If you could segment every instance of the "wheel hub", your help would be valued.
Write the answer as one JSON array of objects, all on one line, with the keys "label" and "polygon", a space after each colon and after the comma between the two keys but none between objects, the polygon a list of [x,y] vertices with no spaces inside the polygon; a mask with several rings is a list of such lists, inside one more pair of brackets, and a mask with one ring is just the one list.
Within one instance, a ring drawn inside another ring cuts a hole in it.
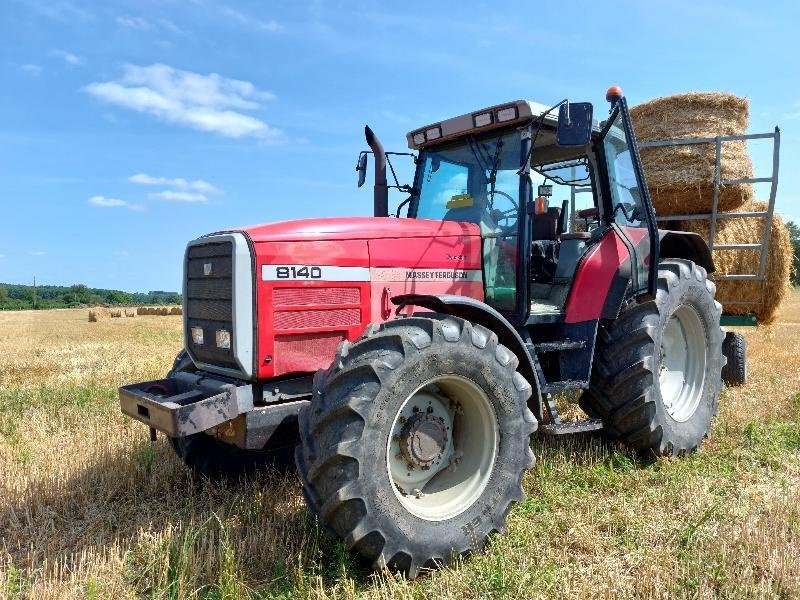
[{"label": "wheel hub", "polygon": [[444,451],[447,446],[448,436],[444,419],[431,413],[415,413],[404,425],[400,434],[400,451],[409,463],[415,467],[428,468],[435,462],[441,459]]}]

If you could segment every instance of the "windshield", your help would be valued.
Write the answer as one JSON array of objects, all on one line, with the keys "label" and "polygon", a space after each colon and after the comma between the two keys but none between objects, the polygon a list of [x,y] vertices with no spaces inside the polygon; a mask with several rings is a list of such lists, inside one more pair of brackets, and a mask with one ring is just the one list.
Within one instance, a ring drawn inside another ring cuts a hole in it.
[{"label": "windshield", "polygon": [[509,225],[510,216],[516,221],[518,209],[519,179],[517,172],[520,166],[520,133],[515,131],[463,138],[456,142],[424,152],[421,157],[422,163],[417,184],[419,191],[413,216],[417,218],[478,223],[485,232]]}]

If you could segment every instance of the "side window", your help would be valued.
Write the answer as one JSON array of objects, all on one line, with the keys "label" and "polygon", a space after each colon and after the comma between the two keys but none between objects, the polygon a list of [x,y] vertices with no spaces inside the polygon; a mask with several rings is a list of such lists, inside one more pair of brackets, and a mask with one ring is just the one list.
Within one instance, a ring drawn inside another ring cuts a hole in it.
[{"label": "side window", "polygon": [[622,113],[618,112],[604,139],[605,150],[615,221],[620,225],[625,226],[646,228],[646,212],[638,185],[637,179],[629,146],[622,119]]}]

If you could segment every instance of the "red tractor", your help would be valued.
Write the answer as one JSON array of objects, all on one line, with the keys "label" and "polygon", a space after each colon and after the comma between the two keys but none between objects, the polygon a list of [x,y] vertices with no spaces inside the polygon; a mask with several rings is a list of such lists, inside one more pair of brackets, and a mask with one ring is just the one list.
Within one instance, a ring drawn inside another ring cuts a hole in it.
[{"label": "red tractor", "polygon": [[[528,440],[535,431],[555,435],[598,430],[649,455],[680,455],[698,448],[717,409],[723,365],[721,311],[707,274],[715,269],[706,243],[695,234],[658,230],[625,101],[617,87],[606,94],[612,109],[602,124],[592,119],[592,104],[562,102],[551,108],[520,100],[438,122],[407,134],[416,165],[414,182],[393,218],[388,215],[386,153],[368,127],[366,136],[375,160],[374,217],[311,219],[220,231],[188,243],[183,288],[185,347],[166,379],[122,387],[119,394],[123,412],[168,436],[181,459],[205,474],[225,472],[265,460],[297,444],[295,458],[307,503],[326,529],[375,565],[416,576],[420,569],[449,563],[454,556],[482,547],[490,533],[502,530],[511,505],[523,498],[522,477],[535,462]],[[589,419],[562,423],[552,397],[570,389]],[[552,207],[550,198],[567,198],[578,187],[592,203],[581,210],[565,200]],[[361,184],[365,177],[367,152],[357,162]]]}]

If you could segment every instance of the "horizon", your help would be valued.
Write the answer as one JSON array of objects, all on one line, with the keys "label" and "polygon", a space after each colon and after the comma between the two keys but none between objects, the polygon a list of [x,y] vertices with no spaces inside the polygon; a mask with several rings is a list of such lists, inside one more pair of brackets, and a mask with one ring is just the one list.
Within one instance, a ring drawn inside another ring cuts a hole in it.
[{"label": "horizon", "polygon": [[[8,90],[0,99],[0,179],[5,200],[0,235],[0,278],[24,285],[75,285],[119,291],[180,289],[184,246],[199,235],[240,225],[318,217],[370,215],[372,186],[356,187],[355,159],[366,146],[362,128],[369,123],[389,151],[407,151],[405,132],[426,124],[519,98],[551,105],[567,96],[574,101],[592,101],[597,115],[605,112],[604,92],[610,84],[622,85],[631,105],[673,92],[726,90],[750,99],[750,133],[782,128],[781,168],[776,210],[786,221],[800,222],[798,161],[800,134],[800,81],[792,50],[800,6],[787,2],[771,3],[769,13],[746,2],[673,2],[658,7],[625,0],[613,10],[589,3],[560,11],[545,23],[539,11],[510,16],[490,4],[467,2],[455,16],[448,8],[400,9],[373,2],[266,4],[252,0],[220,5],[199,0],[182,3],[13,0],[0,16],[5,52],[0,68]],[[751,142],[756,178],[770,174],[770,148]],[[410,162],[394,161],[401,184],[411,180]],[[764,184],[757,184],[757,197],[766,198]]]}]

